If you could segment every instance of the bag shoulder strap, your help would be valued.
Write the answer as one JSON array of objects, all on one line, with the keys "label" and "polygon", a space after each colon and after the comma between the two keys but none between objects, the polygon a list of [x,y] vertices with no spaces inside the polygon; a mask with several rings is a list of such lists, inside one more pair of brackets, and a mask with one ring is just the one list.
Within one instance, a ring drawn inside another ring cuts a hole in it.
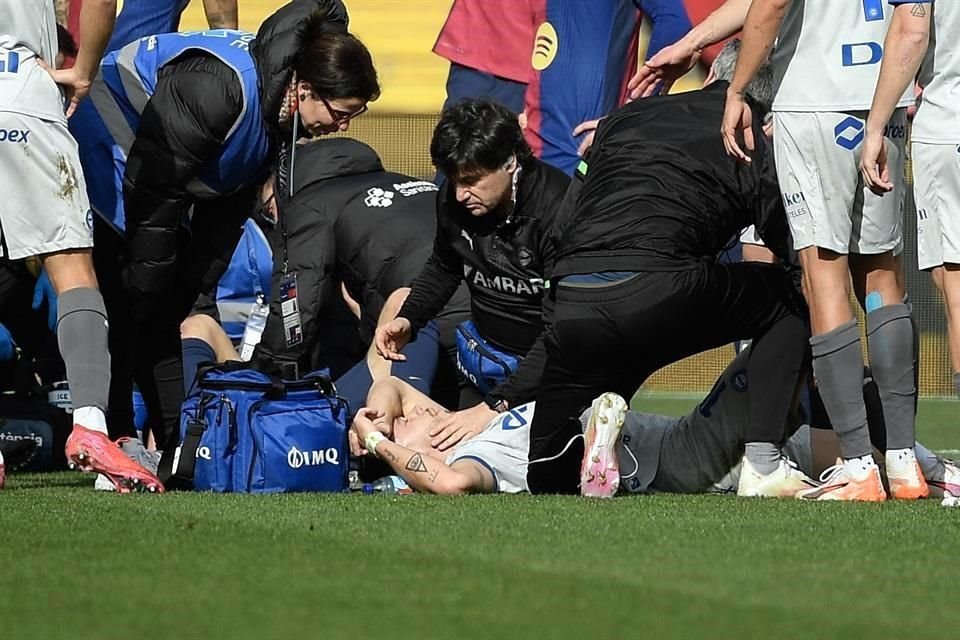
[{"label": "bag shoulder strap", "polygon": [[[196,460],[201,439],[206,429],[206,424],[195,421],[189,421],[183,441],[178,449],[163,454],[158,470],[158,477],[167,489],[181,489],[188,490],[193,488]],[[176,460],[177,464],[176,469],[172,468]]]}]

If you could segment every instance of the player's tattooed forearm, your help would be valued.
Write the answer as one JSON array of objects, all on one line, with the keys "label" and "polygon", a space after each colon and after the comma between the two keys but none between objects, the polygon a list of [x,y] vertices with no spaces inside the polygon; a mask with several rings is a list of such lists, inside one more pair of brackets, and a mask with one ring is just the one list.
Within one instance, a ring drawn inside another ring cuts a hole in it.
[{"label": "player's tattooed forearm", "polygon": [[913,6],[911,10],[911,14],[916,17],[924,17],[927,15],[927,11],[925,3],[916,2]]},{"label": "player's tattooed forearm", "polygon": [[418,473],[426,473],[428,470],[420,453],[415,453],[408,461],[405,466],[407,470]]}]

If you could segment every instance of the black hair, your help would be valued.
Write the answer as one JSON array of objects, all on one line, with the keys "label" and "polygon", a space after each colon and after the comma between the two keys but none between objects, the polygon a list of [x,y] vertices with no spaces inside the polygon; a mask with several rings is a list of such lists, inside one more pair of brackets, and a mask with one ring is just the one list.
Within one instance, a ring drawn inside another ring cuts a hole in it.
[{"label": "black hair", "polygon": [[532,156],[532,151],[525,140],[516,115],[500,104],[488,99],[466,99],[444,110],[433,134],[430,147],[431,160],[439,171],[453,178],[480,172],[487,173],[503,167],[515,155],[518,163],[524,165]]},{"label": "black hair", "polygon": [[376,100],[381,93],[378,78],[369,50],[359,39],[349,33],[324,31],[327,21],[327,14],[319,12],[309,18],[304,29],[303,43],[294,64],[297,80],[306,82],[314,93],[328,100],[348,98],[357,98],[367,101]]},{"label": "black hair", "polygon": [[70,32],[62,25],[58,23],[57,26],[57,34],[58,52],[68,58],[76,56],[78,52],[78,47],[75,40]]}]

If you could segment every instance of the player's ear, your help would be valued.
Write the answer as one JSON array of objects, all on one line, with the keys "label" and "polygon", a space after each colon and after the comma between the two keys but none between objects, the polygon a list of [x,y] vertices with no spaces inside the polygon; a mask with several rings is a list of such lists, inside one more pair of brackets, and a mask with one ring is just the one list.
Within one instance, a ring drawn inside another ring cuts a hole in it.
[{"label": "player's ear", "polygon": [[512,174],[515,170],[517,166],[517,159],[515,155],[512,155],[507,161],[502,168],[507,172]]}]

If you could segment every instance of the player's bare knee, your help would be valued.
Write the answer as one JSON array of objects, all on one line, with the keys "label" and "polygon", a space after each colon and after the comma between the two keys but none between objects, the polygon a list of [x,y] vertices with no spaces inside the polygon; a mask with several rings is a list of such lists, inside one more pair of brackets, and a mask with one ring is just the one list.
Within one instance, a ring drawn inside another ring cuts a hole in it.
[{"label": "player's bare knee", "polygon": [[181,339],[199,339],[209,344],[214,344],[216,330],[220,328],[213,318],[204,314],[196,314],[185,319],[180,326]]}]

